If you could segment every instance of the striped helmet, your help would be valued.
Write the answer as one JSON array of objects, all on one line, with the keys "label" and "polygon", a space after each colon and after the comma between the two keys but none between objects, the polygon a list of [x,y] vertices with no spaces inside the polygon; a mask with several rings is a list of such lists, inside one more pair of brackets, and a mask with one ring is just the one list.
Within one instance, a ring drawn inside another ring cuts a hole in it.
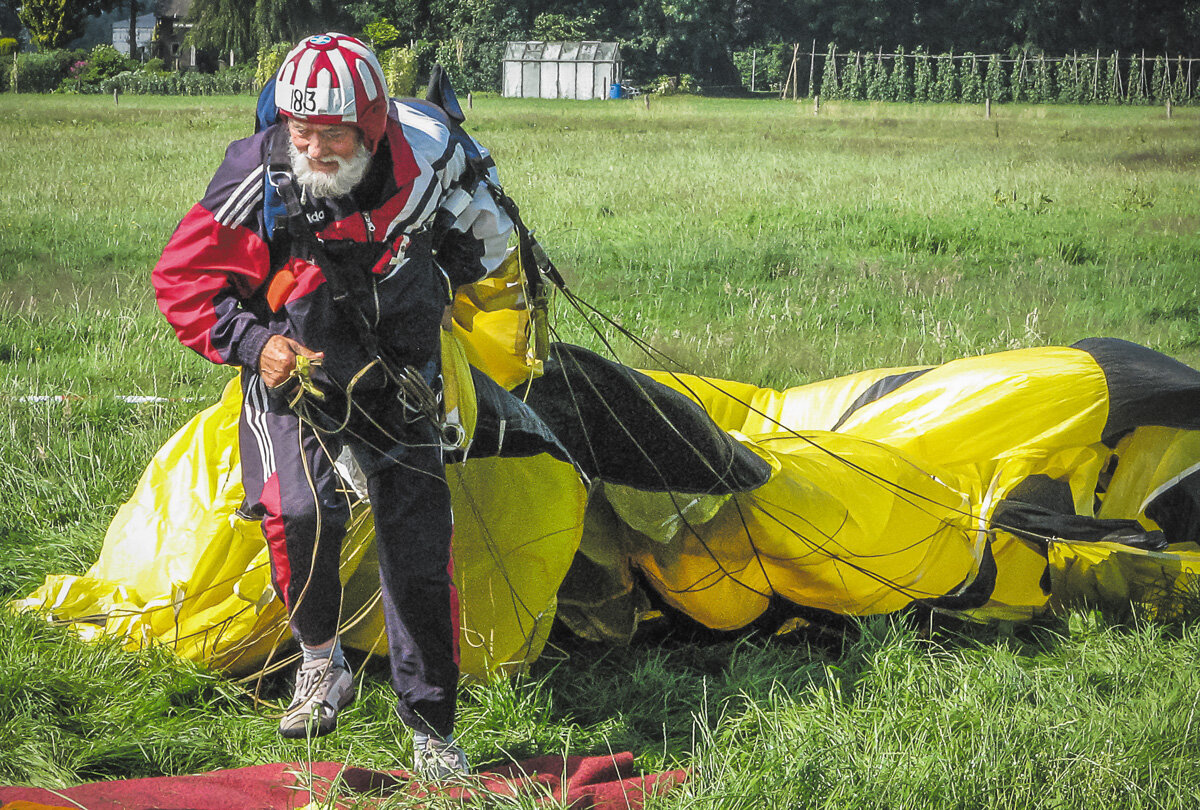
[{"label": "striped helmet", "polygon": [[373,153],[385,129],[388,106],[388,90],[380,63],[368,46],[354,37],[332,32],[310,37],[299,43],[286,57],[276,77],[275,102],[282,115],[318,124],[350,124],[361,130],[366,148]]}]

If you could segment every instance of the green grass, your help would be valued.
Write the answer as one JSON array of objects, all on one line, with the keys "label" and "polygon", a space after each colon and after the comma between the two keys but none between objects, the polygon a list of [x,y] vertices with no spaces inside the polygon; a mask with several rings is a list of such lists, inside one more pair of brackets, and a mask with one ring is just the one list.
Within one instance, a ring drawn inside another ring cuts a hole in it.
[{"label": "green grass", "polygon": [[[993,121],[975,107],[838,103],[814,116],[808,104],[680,98],[610,104],[477,99],[468,126],[494,151],[507,188],[577,293],[697,372],[782,387],[867,368],[941,362],[961,355],[1110,335],[1128,338],[1200,365],[1200,145],[1200,109],[1118,108],[995,106]],[[1192,624],[1165,627],[1078,614],[1021,627],[931,628],[900,620],[867,622],[841,641],[650,636],[624,650],[560,638],[527,676],[466,689],[460,723],[469,753],[480,764],[541,753],[633,751],[643,768],[689,767],[693,778],[655,807],[1190,807],[1200,802],[1198,629]],[[229,140],[250,133],[251,99],[92,98],[0,95],[0,336],[3,498],[0,503],[0,600],[27,593],[49,573],[81,573],[96,556],[105,526],[155,449],[231,376],[181,348],[152,303],[148,273],[177,221],[200,195]],[[277,739],[269,705],[287,691],[283,678],[239,686],[159,654],[82,644],[30,617],[0,615],[0,782],[61,786],[84,780],[188,772],[273,761],[341,758],[369,768],[403,765],[407,746],[383,672],[373,663],[362,670],[362,695],[339,733],[308,748]],[[556,328],[565,338],[597,348],[599,340],[560,300]],[[114,399],[123,394],[156,394],[174,401],[133,407]],[[27,394],[78,394],[70,404],[17,402]],[[649,362],[622,344],[628,362]]]}]

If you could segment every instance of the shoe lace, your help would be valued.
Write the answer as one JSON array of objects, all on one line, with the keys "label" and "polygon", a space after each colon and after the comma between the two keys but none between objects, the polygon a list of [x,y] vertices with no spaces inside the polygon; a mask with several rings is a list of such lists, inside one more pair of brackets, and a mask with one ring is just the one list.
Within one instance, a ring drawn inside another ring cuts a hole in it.
[{"label": "shoe lace", "polygon": [[465,752],[452,742],[438,740],[429,736],[420,742],[416,747],[419,764],[425,770],[431,770],[444,775],[467,772],[468,768]]},{"label": "shoe lace", "polygon": [[326,659],[317,659],[312,661],[304,662],[297,672],[296,687],[292,707],[301,703],[320,702],[327,702],[330,691],[341,668]]}]

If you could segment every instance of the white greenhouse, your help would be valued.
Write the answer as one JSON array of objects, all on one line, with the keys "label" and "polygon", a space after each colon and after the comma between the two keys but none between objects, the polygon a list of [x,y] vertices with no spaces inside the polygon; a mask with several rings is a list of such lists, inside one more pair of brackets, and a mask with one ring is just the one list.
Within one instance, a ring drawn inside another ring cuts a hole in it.
[{"label": "white greenhouse", "polygon": [[620,96],[619,88],[622,80],[622,66],[618,44],[614,42],[548,42],[507,42],[503,60],[503,93],[504,97],[587,99],[601,99]]}]

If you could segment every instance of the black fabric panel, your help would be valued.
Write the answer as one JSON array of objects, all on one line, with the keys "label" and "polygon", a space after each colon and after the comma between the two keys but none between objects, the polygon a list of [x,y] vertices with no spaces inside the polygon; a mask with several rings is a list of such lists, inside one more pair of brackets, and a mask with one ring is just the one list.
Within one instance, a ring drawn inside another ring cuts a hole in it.
[{"label": "black fabric panel", "polygon": [[836,431],[843,425],[854,412],[868,404],[878,400],[931,370],[927,368],[891,375],[880,379],[860,394],[841,416],[830,431]]},{"label": "black fabric panel", "polygon": [[634,370],[579,347],[555,343],[544,365],[544,374],[530,385],[526,400],[587,476],[650,491],[669,491],[693,493],[728,493],[753,489],[768,481],[771,469],[768,464],[717,426],[702,408],[683,395]]},{"label": "black fabric panel", "polygon": [[992,527],[1011,533],[1044,547],[1048,539],[1059,538],[1066,540],[1085,542],[1114,542],[1146,550],[1161,550],[1166,547],[1166,539],[1161,531],[1148,531],[1134,519],[1100,519],[1075,514],[1069,485],[1043,475],[1035,475],[1027,478],[1013,488],[1008,497],[999,503],[993,512],[991,523]]},{"label": "black fabric panel", "polygon": [[1200,371],[1156,351],[1134,343],[1114,338],[1091,338],[1080,341],[1071,347],[1091,354],[1105,374],[1109,391],[1110,406],[1108,419],[1102,438],[1108,446],[1114,446],[1124,434],[1141,425],[1153,425],[1189,429],[1200,429]]},{"label": "black fabric panel", "polygon": [[1160,526],[1169,543],[1192,541],[1200,541],[1200,470],[1187,476],[1153,499],[1146,509],[1146,515]]},{"label": "black fabric panel", "polygon": [[980,562],[979,570],[972,581],[965,581],[951,591],[948,595],[938,598],[920,600],[923,606],[935,609],[950,610],[966,610],[981,607],[987,603],[995,589],[998,570],[992,550],[991,542],[986,544],[984,555]]},{"label": "black fabric panel", "polygon": [[543,453],[547,453],[563,461],[572,462],[571,455],[546,423],[526,404],[477,369],[471,367],[472,378],[475,385],[478,409],[476,430],[468,451],[470,457],[526,457]]}]

